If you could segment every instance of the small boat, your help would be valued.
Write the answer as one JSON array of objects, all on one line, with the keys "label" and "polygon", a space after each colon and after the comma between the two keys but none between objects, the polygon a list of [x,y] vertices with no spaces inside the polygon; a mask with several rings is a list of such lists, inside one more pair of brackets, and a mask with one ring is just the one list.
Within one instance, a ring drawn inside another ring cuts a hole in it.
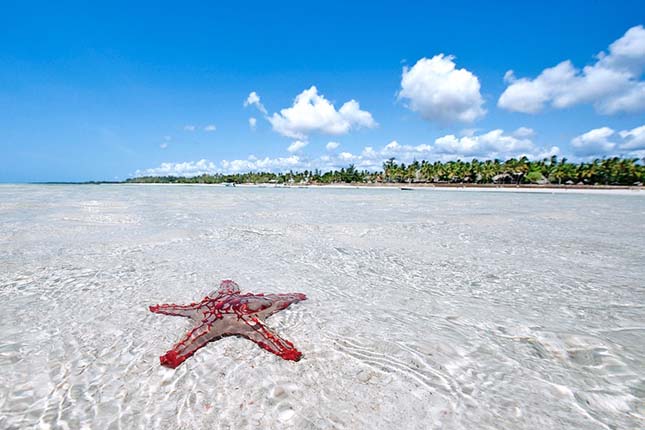
[{"label": "small boat", "polygon": [[233,182],[225,182],[222,184],[226,187],[234,187],[237,185]]},{"label": "small boat", "polygon": [[405,191],[412,191],[413,189],[414,188],[406,187],[400,187],[400,190]]}]

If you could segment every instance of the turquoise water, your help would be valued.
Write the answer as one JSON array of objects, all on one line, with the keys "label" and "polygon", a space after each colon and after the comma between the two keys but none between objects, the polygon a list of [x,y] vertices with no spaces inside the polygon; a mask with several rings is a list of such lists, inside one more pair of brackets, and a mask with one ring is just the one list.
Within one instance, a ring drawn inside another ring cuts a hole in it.
[{"label": "turquoise water", "polygon": [[[0,186],[0,359],[0,428],[364,428],[523,429],[546,428],[595,429],[643,427],[645,411],[645,199],[641,196],[570,194],[539,194],[411,190],[227,188],[196,186],[12,186]],[[310,298],[270,317],[267,323],[305,354],[299,363],[284,361],[244,339],[227,338],[211,343],[175,370],[159,367],[159,357],[191,327],[187,320],[151,314],[147,307],[155,303],[196,301],[226,278],[237,280],[244,292],[304,293]]]}]

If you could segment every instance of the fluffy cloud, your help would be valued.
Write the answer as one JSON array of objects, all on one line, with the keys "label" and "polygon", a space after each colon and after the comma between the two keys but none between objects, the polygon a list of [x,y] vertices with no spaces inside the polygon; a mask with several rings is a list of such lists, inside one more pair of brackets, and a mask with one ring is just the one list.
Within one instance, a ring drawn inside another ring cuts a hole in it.
[{"label": "fluffy cloud", "polygon": [[395,139],[383,147],[383,149],[378,153],[375,152],[372,147],[366,147],[363,152],[365,154],[376,155],[376,156],[380,155],[386,157],[395,156],[403,159],[418,158],[428,155],[432,150],[432,146],[425,144],[415,146],[399,144]]},{"label": "fluffy cloud", "polygon": [[340,143],[332,141],[331,141],[326,144],[326,148],[328,151],[332,151],[336,149],[340,146]]},{"label": "fluffy cloud", "polygon": [[[522,127],[508,134],[499,128],[479,135],[474,130],[460,137],[450,134],[435,139],[434,144],[406,145],[393,140],[379,148],[367,145],[359,154],[345,151],[336,154],[332,152],[313,159],[301,154],[275,158],[250,156],[246,159],[232,160],[222,160],[219,165],[205,159],[178,163],[162,163],[159,167],[136,171],[135,176],[159,175],[194,176],[206,173],[235,173],[253,171],[280,171],[312,169],[330,170],[345,167],[349,164],[354,164],[358,169],[375,170],[381,169],[383,162],[392,157],[407,164],[415,160],[438,160],[445,161],[474,158],[485,159],[519,157],[525,155],[531,159],[537,160],[561,154],[560,147],[539,148],[532,142],[533,130]],[[571,148],[580,158],[613,155],[640,157],[645,156],[645,125],[617,132],[608,127],[597,128],[575,137],[571,142]],[[295,141],[289,148],[290,152],[297,152],[307,145],[306,141]]]},{"label": "fluffy cloud", "polygon": [[378,155],[376,151],[370,146],[364,148],[361,155],[366,158],[374,158]]},{"label": "fluffy cloud", "polygon": [[303,169],[308,167],[307,163],[303,161],[298,155],[293,155],[288,157],[271,158],[267,157],[261,159],[251,156],[245,160],[222,160],[221,164],[223,173],[235,173],[253,171],[287,171],[291,169]]},{"label": "fluffy cloud", "polygon": [[267,114],[267,110],[261,102],[260,97],[255,91],[252,91],[244,102],[244,107],[251,106],[255,106],[259,111],[265,115]]},{"label": "fluffy cloud", "polygon": [[337,168],[345,166],[351,163],[361,169],[376,170],[382,167],[383,162],[392,157],[406,164],[415,160],[436,160],[447,161],[459,159],[467,159],[476,157],[482,159],[518,157],[525,155],[531,159],[539,159],[548,158],[554,155],[560,155],[560,150],[556,145],[549,148],[538,148],[529,138],[518,138],[517,134],[526,133],[526,129],[519,129],[509,135],[500,130],[495,130],[479,135],[473,133],[468,136],[459,137],[452,135],[443,136],[436,139],[434,145],[425,144],[417,145],[406,145],[394,140],[378,149],[371,146],[366,146],[359,155],[348,152],[343,152],[337,155],[325,155],[319,159],[310,161],[310,165],[323,169]]},{"label": "fluffy cloud", "polygon": [[626,141],[620,145],[620,148],[626,150],[645,150],[645,125],[638,127],[631,130],[624,130],[619,133],[620,137]]},{"label": "fluffy cloud", "polygon": [[166,149],[168,147],[168,143],[164,142],[165,143],[161,143],[160,146],[161,149]]},{"label": "fluffy cloud", "polygon": [[435,151],[438,153],[460,155],[464,157],[477,156],[483,156],[489,158],[523,155],[531,153],[535,148],[531,140],[526,137],[516,137],[518,132],[521,134],[526,133],[527,129],[519,129],[512,135],[504,134],[504,130],[496,129],[484,134],[459,137],[451,134],[440,137],[435,140]]},{"label": "fluffy cloud", "polygon": [[204,174],[211,174],[219,172],[214,163],[205,159],[202,159],[198,161],[194,161],[174,163],[170,162],[162,163],[159,167],[135,171],[135,176],[194,176]]},{"label": "fluffy cloud", "polygon": [[531,157],[534,160],[538,160],[549,159],[554,156],[561,156],[561,151],[559,147],[557,146],[552,146],[551,148],[545,149],[540,152],[538,152]]},{"label": "fluffy cloud", "polygon": [[339,159],[346,162],[350,162],[354,160],[356,157],[352,154],[348,152],[341,152],[338,156]]},{"label": "fluffy cloud", "polygon": [[525,155],[531,159],[541,159],[560,154],[560,149],[556,146],[549,148],[538,148],[529,137],[535,134],[532,129],[522,127],[509,134],[499,128],[482,134],[477,134],[472,130],[460,137],[452,134],[442,136],[436,139],[433,144],[409,145],[401,144],[395,140],[390,142],[378,150],[370,146],[364,148],[359,158],[354,158],[357,163],[372,159],[372,164],[377,166],[390,157],[395,157],[398,161],[408,163],[414,160],[438,160],[445,161],[475,158],[486,159],[518,157]]},{"label": "fluffy cloud", "polygon": [[216,126],[211,124],[208,125],[204,127],[204,131],[208,132],[212,132],[216,130]]},{"label": "fluffy cloud", "polygon": [[522,138],[526,138],[531,137],[535,135],[535,131],[533,129],[525,127],[520,127],[512,133],[514,136]]},{"label": "fluffy cloud", "polygon": [[604,155],[615,148],[617,145],[608,139],[615,134],[614,130],[608,127],[602,127],[600,128],[594,129],[572,139],[571,145],[575,153],[579,155]]},{"label": "fluffy cloud", "polygon": [[308,142],[304,141],[297,140],[292,143],[287,149],[289,153],[297,152],[304,148],[304,147],[308,145]]},{"label": "fluffy cloud", "polygon": [[582,156],[599,156],[618,155],[640,157],[645,147],[645,125],[628,130],[624,130],[617,133],[612,129],[608,127],[603,127],[591,130],[572,139],[571,146],[576,154]]},{"label": "fluffy cloud", "polygon": [[338,111],[322,94],[318,94],[317,88],[313,86],[298,95],[295,99],[292,107],[286,108],[268,118],[274,130],[284,136],[302,140],[312,133],[319,133],[333,135],[339,135],[344,134],[355,128],[372,128],[378,126],[369,112],[361,110],[358,102],[354,100],[347,101]]},{"label": "fluffy cloud", "polygon": [[196,126],[194,125],[185,125],[184,128],[185,131],[189,131],[191,132],[196,130]]},{"label": "fluffy cloud", "polygon": [[248,120],[249,126],[252,130],[255,130],[257,123],[257,122],[256,118],[252,117],[251,116]]},{"label": "fluffy cloud", "polygon": [[197,161],[192,161],[173,163],[172,162],[162,163],[159,167],[140,170],[136,170],[134,177],[149,176],[182,176],[187,177],[196,176],[204,174],[218,174],[235,173],[253,171],[287,171],[291,169],[303,169],[311,167],[309,162],[296,155],[285,157],[269,158],[271,157],[259,158],[252,155],[246,159],[236,160],[222,160],[219,167],[214,162],[204,159]]},{"label": "fluffy cloud", "polygon": [[539,148],[527,137],[519,137],[519,135],[535,134],[531,129],[521,128],[508,135],[502,130],[495,130],[479,135],[471,133],[467,136],[458,137],[454,135],[448,135],[437,138],[433,144],[406,145],[394,140],[378,149],[372,146],[367,146],[359,153],[342,152],[336,155],[325,155],[309,162],[309,166],[324,169],[340,168],[352,163],[358,168],[372,170],[380,169],[385,161],[393,156],[400,162],[409,163],[415,160],[437,160],[446,161],[460,159],[467,159],[475,157],[482,159],[517,157],[525,155],[532,159],[539,159],[548,158],[554,155],[560,155],[560,149],[556,146],[548,148]]},{"label": "fluffy cloud", "polygon": [[430,59],[424,58],[420,59],[412,68],[404,67],[401,82],[401,89],[398,94],[399,99],[407,99],[407,107],[413,111],[417,112],[425,119],[442,123],[461,122],[470,123],[484,116],[486,112],[482,106],[484,101],[480,93],[480,84],[478,78],[471,72],[466,69],[457,69],[452,56],[446,56],[439,54]]},{"label": "fluffy cloud", "polygon": [[498,106],[508,110],[527,113],[539,113],[547,105],[560,109],[583,103],[591,103],[600,114],[614,114],[620,112],[637,112],[645,109],[645,82],[640,80],[645,68],[645,29],[640,25],[629,29],[622,37],[611,44],[607,53],[601,52],[596,57],[596,62],[580,70],[574,67],[571,61],[566,60],[553,67],[545,69],[534,79],[525,78],[517,79],[511,70],[506,73],[505,80],[509,85],[498,100]]}]

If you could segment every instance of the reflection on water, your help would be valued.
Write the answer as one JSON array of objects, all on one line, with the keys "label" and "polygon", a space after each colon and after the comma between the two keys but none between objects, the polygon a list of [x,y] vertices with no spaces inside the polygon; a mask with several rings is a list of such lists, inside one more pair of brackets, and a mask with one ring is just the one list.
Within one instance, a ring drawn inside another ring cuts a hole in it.
[{"label": "reflection on water", "polygon": [[[645,417],[645,201],[640,196],[471,193],[445,191],[258,189],[175,186],[0,186],[0,392],[0,428],[363,428],[531,429],[538,428],[642,428]],[[269,318],[270,326],[298,345],[304,355],[300,363],[287,362],[240,338],[225,338],[202,349],[175,371],[159,366],[158,357],[191,325],[185,319],[157,318],[147,310],[150,303],[187,303],[212,290],[220,279],[236,279],[247,291],[273,293],[301,291],[310,299]]]}]

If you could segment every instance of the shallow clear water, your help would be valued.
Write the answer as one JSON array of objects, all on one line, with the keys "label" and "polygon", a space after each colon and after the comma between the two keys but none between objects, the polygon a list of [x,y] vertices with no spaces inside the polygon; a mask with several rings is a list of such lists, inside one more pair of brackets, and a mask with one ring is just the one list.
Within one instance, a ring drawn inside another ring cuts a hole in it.
[{"label": "shallow clear water", "polygon": [[[417,190],[254,189],[185,186],[40,186],[0,186],[0,428],[282,428],[531,429],[540,428],[629,429],[645,427],[645,199],[639,196],[499,193]],[[174,371],[159,366],[159,358],[191,326],[188,320],[149,313],[148,305],[167,302],[186,303],[199,299],[225,277],[236,280],[245,292],[306,293],[309,299],[271,317],[267,323],[305,353],[300,363],[286,362],[242,338],[226,338],[208,345]]]}]

